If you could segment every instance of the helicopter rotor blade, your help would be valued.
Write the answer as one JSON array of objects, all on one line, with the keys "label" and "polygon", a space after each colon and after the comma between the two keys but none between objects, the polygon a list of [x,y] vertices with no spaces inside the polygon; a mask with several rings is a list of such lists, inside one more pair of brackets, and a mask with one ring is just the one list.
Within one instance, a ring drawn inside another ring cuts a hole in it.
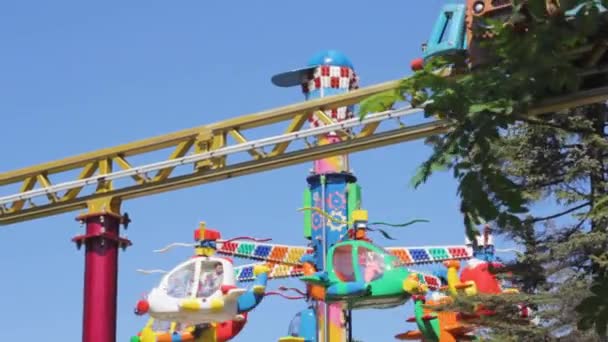
[{"label": "helicopter rotor blade", "polygon": [[385,230],[377,228],[365,228],[365,230],[373,232],[380,232],[383,236],[384,238],[392,240],[396,240],[396,239],[389,235]]},{"label": "helicopter rotor blade", "polygon": [[147,270],[143,269],[137,269],[136,271],[140,273],[147,274],[152,274],[159,273],[163,274],[168,272],[167,271],[160,269]]},{"label": "helicopter rotor blade", "polygon": [[368,223],[369,226],[381,225],[393,227],[404,227],[417,223],[423,222],[427,223],[431,221],[424,219],[413,219],[411,221],[399,224],[383,222],[381,221]]},{"label": "helicopter rotor blade", "polygon": [[248,236],[240,236],[242,237],[237,237],[226,240],[217,240],[217,242],[222,243],[227,243],[237,241],[246,241],[263,242],[267,242],[273,240],[270,238],[265,238],[261,239]]},{"label": "helicopter rotor blade", "polygon": [[162,253],[166,252],[175,247],[194,247],[198,245],[195,243],[172,243],[161,249],[155,250],[153,251],[157,253]]},{"label": "helicopter rotor blade", "polygon": [[[303,207],[298,209],[298,211],[303,211],[307,210],[316,212],[331,221],[342,224],[346,224],[350,225],[354,222],[350,221],[346,221],[338,219],[332,216],[327,212],[315,207]],[[405,227],[416,223],[425,222],[431,222],[426,219],[414,219],[409,222],[398,224],[383,222],[382,221],[376,222],[371,222],[367,224],[371,226],[374,225],[381,225],[393,227]]]}]

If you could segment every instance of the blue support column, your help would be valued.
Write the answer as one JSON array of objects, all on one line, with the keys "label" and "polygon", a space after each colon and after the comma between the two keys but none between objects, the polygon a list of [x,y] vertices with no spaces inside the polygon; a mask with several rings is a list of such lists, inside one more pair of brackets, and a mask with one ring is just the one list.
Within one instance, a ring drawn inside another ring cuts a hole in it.
[{"label": "blue support column", "polygon": [[[350,173],[348,155],[337,155],[314,161],[312,175],[307,178],[308,186],[304,195],[304,205],[316,208],[330,215],[334,220],[328,219],[320,213],[315,211],[305,213],[304,228],[305,237],[311,240],[314,251],[313,259],[317,271],[325,270],[328,260],[326,260],[328,249],[343,238],[347,234],[349,217],[354,205],[359,205],[359,187],[353,186],[357,179]],[[340,94],[358,88],[358,78],[350,61],[344,54],[334,50],[320,52],[312,57],[306,67],[273,76],[272,81],[275,85],[283,87],[300,86],[307,100]],[[318,323],[318,342],[345,342],[347,337],[342,306],[338,304],[329,306],[317,301],[314,305]],[[338,122],[352,118],[354,110],[352,106],[324,110],[324,114],[334,122]],[[322,145],[340,142],[341,138],[335,131],[316,138],[317,144]],[[312,113],[308,120],[312,127],[322,126],[323,122],[316,113]],[[352,190],[349,197],[349,186]],[[356,196],[358,200],[352,200]]]}]

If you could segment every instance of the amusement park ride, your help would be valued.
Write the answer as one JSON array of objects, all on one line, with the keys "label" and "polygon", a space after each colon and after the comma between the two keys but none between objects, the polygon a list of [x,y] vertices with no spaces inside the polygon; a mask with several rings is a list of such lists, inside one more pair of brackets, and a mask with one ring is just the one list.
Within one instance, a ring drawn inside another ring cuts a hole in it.
[{"label": "amusement park ride", "polygon": [[[423,284],[418,285],[412,292],[412,299],[414,303],[414,316],[406,321],[416,323],[418,330],[409,331],[395,336],[398,340],[414,340],[450,342],[474,340],[475,336],[471,334],[479,327],[479,317],[492,315],[495,313],[479,305],[473,314],[468,313],[444,311],[434,312],[432,308],[441,305],[448,304],[456,297],[461,295],[468,296],[479,294],[491,294],[496,295],[518,293],[518,289],[504,289],[495,275],[488,267],[492,267],[497,270],[504,266],[496,258],[491,234],[487,226],[474,245],[467,241],[467,246],[473,249],[473,257],[468,260],[462,272],[458,275],[460,264],[457,260],[449,260],[444,262],[447,271],[442,280],[440,291],[433,292],[428,300],[425,295],[430,289]],[[531,319],[531,309],[524,305],[519,306],[522,324],[534,323]]]},{"label": "amusement park ride", "polygon": [[[195,255],[163,276],[158,286],[136,304],[136,314],[151,316],[148,323],[132,341],[229,341],[243,329],[249,313],[269,295],[306,300],[307,307],[295,315],[283,342],[338,342],[350,340],[351,309],[397,307],[410,299],[414,301],[416,330],[397,335],[397,339],[432,341],[472,340],[477,318],[450,312],[433,312],[422,304],[436,305],[448,301],[454,296],[481,293],[508,293],[488,270],[488,263],[493,262],[493,244],[487,234],[477,242],[459,246],[415,247],[381,247],[370,240],[366,234],[373,226],[361,204],[361,189],[350,169],[346,154],[449,132],[450,122],[439,120],[404,127],[399,120],[425,109],[408,107],[370,114],[362,120],[354,117],[354,106],[368,96],[397,88],[401,82],[394,81],[358,89],[358,77],[351,62],[338,51],[323,51],[312,58],[306,67],[274,76],[272,82],[279,87],[302,87],[306,102],[185,130],[6,173],[0,174],[0,186],[22,185],[18,193],[0,197],[0,224],[6,225],[82,209],[89,211],[76,219],[86,224],[86,232],[72,240],[86,249],[84,299],[83,342],[115,342],[118,248],[126,249],[132,242],[120,236],[120,224],[126,228],[131,219],[121,212],[122,201],[314,160],[313,172],[307,177],[308,186],[304,193],[304,235],[308,242],[305,246],[287,246],[249,238],[221,239],[220,233],[202,226],[195,231]],[[478,42],[489,37],[476,35],[474,28],[483,17],[501,17],[511,9],[509,1],[469,0],[464,4],[451,4],[444,7],[425,47],[423,58],[412,63],[412,69],[417,70],[434,57],[449,54],[462,55],[464,64],[455,70],[465,70],[483,65],[484,60]],[[606,45],[599,37],[573,52],[573,59],[585,80],[578,92],[538,103],[528,114],[537,115],[608,100]],[[294,297],[266,289],[268,280],[299,276],[307,288]],[[247,140],[244,132],[288,121],[285,133],[257,140]],[[127,158],[173,148],[168,160],[132,167]],[[442,262],[448,267],[446,279],[411,270],[407,267]],[[78,179],[53,185],[50,177],[79,170]],[[253,265],[234,266],[231,257],[256,260]],[[564,12],[572,23],[583,7],[578,7]],[[230,157],[245,153],[251,155],[248,161],[234,161]],[[397,121],[400,127],[380,130],[381,124]],[[458,277],[458,269],[462,260],[469,262]],[[429,290],[433,291],[428,302],[424,296]],[[605,8],[598,6],[600,14],[605,17]],[[522,316],[527,316],[529,311],[522,306]],[[481,310],[478,315],[493,313]],[[312,144],[306,138],[316,138]],[[252,282],[249,288],[241,285]]]}]

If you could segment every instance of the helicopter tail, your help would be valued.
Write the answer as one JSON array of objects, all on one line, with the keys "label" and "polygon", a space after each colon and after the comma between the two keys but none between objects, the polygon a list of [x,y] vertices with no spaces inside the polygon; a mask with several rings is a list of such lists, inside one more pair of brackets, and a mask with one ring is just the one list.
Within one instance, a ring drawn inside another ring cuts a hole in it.
[{"label": "helicopter tail", "polygon": [[327,284],[329,280],[326,272],[316,272],[310,275],[300,277],[299,279],[304,282],[313,285],[325,285]]}]

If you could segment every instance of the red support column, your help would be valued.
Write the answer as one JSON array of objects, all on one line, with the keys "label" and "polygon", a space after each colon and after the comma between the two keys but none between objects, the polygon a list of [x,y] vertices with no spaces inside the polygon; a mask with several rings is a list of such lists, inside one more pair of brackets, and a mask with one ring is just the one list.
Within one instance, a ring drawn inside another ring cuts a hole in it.
[{"label": "red support column", "polygon": [[76,218],[86,225],[86,234],[78,236],[72,239],[80,250],[81,245],[85,245],[84,305],[83,312],[83,342],[116,342],[116,337],[117,272],[118,268],[118,248],[126,249],[132,243],[128,240],[120,237],[120,224],[125,222],[125,228],[128,223],[128,217],[124,217],[112,212],[103,212],[83,215]]}]

